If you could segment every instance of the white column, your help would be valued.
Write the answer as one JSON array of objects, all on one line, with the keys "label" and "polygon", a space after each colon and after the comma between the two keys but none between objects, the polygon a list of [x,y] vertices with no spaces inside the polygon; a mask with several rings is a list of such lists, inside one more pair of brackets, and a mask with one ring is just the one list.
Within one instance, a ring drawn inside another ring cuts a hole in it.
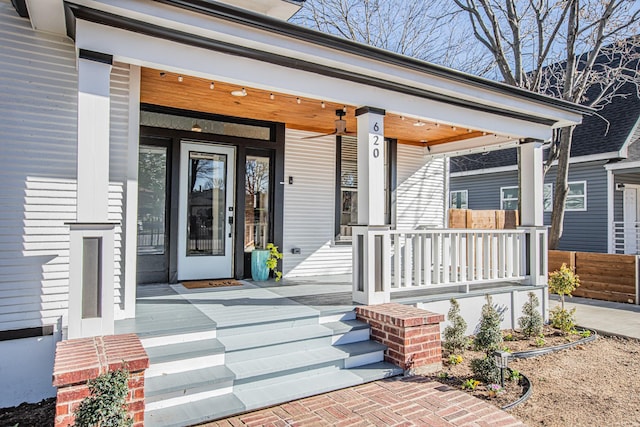
[{"label": "white column", "polygon": [[77,186],[77,222],[106,222],[108,218],[109,158],[110,95],[111,57],[93,52],[88,52],[81,50],[78,62],[78,131]]},{"label": "white column", "polygon": [[359,227],[353,227],[353,300],[363,304],[378,304],[390,301],[389,285],[390,279],[389,238],[373,232],[388,230],[388,225],[385,225],[385,176],[384,110],[370,107],[361,107],[356,110],[357,124],[358,206],[358,219]]},{"label": "white column", "polygon": [[357,138],[358,191],[358,224],[363,225],[385,225],[385,196],[384,191],[385,179],[384,160],[385,156],[384,131],[384,119],[385,111],[380,109],[368,107],[360,107],[356,112],[358,133]]},{"label": "white column", "polygon": [[544,183],[543,168],[543,153],[542,142],[532,142],[519,145],[521,212],[520,225],[527,230],[527,245],[525,249],[528,260],[528,283],[532,285],[546,285],[547,253],[547,234],[543,217],[543,187]]},{"label": "white column", "polygon": [[521,192],[521,218],[520,222],[522,226],[543,226],[543,186],[544,182],[543,169],[543,152],[542,143],[538,142],[531,142],[519,146],[519,152]]},{"label": "white column", "polygon": [[69,300],[67,338],[74,338],[114,334],[114,229],[115,223],[108,222],[110,119],[110,79],[112,56],[80,49],[78,63],[77,207],[76,222],[70,223]]}]

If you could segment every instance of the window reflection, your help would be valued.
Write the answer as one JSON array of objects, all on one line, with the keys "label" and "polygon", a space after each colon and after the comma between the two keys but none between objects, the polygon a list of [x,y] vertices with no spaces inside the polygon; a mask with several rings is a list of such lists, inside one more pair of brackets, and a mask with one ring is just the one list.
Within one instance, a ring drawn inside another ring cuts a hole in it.
[{"label": "window reflection", "polygon": [[245,236],[244,240],[245,252],[253,251],[256,248],[264,248],[268,242],[270,229],[269,182],[270,159],[268,157],[252,156],[247,156],[246,161],[245,198]]}]

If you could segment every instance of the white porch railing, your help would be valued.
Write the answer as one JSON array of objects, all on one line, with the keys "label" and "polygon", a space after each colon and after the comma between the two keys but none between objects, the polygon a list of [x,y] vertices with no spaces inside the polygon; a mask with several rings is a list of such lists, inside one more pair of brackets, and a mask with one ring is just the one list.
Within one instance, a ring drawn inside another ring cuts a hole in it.
[{"label": "white porch railing", "polygon": [[[546,228],[523,228],[515,230],[435,229],[429,230],[391,230],[387,227],[354,227],[353,258],[354,301],[369,304],[389,302],[391,293],[442,287],[463,286],[467,292],[470,285],[503,281],[540,283],[540,276],[546,276]],[[531,271],[539,273],[531,275]]]},{"label": "white porch railing", "polygon": [[613,222],[613,245],[614,253],[621,254],[640,254],[640,222]]}]

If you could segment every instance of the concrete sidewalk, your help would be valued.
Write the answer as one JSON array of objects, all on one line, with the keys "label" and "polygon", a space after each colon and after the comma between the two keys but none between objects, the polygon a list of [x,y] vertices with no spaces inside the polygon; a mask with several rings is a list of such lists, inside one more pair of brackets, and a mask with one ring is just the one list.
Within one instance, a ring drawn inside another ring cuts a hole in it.
[{"label": "concrete sidewalk", "polygon": [[[565,308],[569,309],[576,308],[576,317],[577,325],[589,329],[595,330],[604,335],[614,335],[640,339],[640,306],[631,304],[610,302],[578,297],[565,297]],[[552,308],[560,304],[560,298],[556,295],[551,295],[550,306]]]}]

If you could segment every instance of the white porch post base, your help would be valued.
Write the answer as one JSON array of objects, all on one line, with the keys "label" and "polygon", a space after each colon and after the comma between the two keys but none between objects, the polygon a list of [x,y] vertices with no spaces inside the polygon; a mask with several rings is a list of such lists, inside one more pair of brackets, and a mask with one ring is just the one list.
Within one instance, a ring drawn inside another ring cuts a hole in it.
[{"label": "white porch post base", "polygon": [[527,262],[527,275],[526,284],[535,285],[547,285],[548,254],[547,233],[547,226],[540,226],[538,227],[518,227],[527,231],[527,244],[525,250],[525,254]]},{"label": "white porch post base", "polygon": [[75,223],[70,225],[69,307],[67,339],[71,339],[103,335],[112,335],[114,331],[114,231],[115,223]]},{"label": "white porch post base", "polygon": [[352,298],[354,302],[367,305],[381,304],[390,302],[390,257],[388,256],[390,248],[388,236],[375,236],[374,232],[390,230],[388,226],[353,226],[353,253],[353,287]]}]

